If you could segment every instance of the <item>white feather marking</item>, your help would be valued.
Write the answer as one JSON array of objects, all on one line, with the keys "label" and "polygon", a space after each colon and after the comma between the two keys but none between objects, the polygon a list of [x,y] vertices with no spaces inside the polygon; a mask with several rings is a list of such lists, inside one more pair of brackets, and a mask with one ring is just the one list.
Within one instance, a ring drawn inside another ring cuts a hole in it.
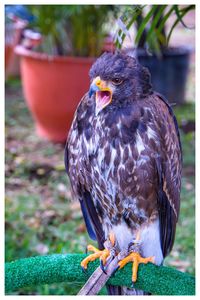
[{"label": "white feather marking", "polygon": [[131,155],[131,148],[129,143],[128,145],[128,157],[132,156]]},{"label": "white feather marking", "polygon": [[154,130],[152,130],[148,125],[147,131],[147,135],[149,139],[153,138],[151,139],[156,139],[156,134]]},{"label": "white feather marking", "polygon": [[143,141],[140,135],[138,134],[137,133],[136,147],[138,151],[139,156],[144,149],[145,151],[145,146]]},{"label": "white feather marking", "polygon": [[97,161],[100,168],[101,166],[101,164],[103,160],[105,157],[105,153],[104,148],[99,148],[98,152]]},{"label": "white feather marking", "polygon": [[80,145],[80,139],[78,139],[77,142],[76,146],[72,146],[74,147],[70,146],[70,152],[73,154],[78,156],[79,158],[80,148],[81,150]]},{"label": "white feather marking", "polygon": [[137,166],[140,166],[144,164],[149,162],[150,158],[146,155],[141,155],[139,160],[137,160]]},{"label": "white feather marking", "polygon": [[71,140],[71,143],[74,143],[76,138],[77,138],[77,131],[75,130],[73,130],[71,134],[71,138],[70,136]]},{"label": "white feather marking", "polygon": [[147,161],[143,158],[141,158],[141,159],[137,161],[137,166],[140,166],[145,164],[146,162]]},{"label": "white feather marking", "polygon": [[119,144],[120,156],[121,157],[123,157],[124,149],[125,148],[121,146],[123,145]]},{"label": "white feather marking", "polygon": [[111,151],[111,157],[109,165],[107,169],[106,170],[106,174],[105,172],[106,178],[107,181],[109,175],[112,170],[113,172],[114,166],[114,161],[117,154],[117,152],[115,148],[112,148]]},{"label": "white feather marking", "polygon": [[121,122],[120,122],[116,125],[119,131],[121,128]]}]

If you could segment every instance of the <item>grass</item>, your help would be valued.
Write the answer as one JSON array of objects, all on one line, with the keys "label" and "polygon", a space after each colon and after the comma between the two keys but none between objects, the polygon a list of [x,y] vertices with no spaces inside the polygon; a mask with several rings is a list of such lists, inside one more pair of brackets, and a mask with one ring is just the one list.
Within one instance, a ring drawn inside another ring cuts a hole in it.
[{"label": "grass", "polygon": [[[36,136],[34,129],[34,124],[21,93],[20,81],[12,80],[6,85],[6,163],[5,168],[6,176],[5,219],[6,233],[5,240],[6,244],[5,261],[11,261],[24,257],[56,253],[77,253],[84,252],[86,246],[90,241],[86,232],[79,206],[76,202],[72,202],[68,180],[65,172],[63,158],[64,146],[45,141]],[[180,217],[178,224],[176,238],[173,250],[166,260],[165,264],[190,273],[195,274],[194,229],[195,225],[194,182],[194,130],[186,133],[181,129],[181,138],[183,146],[184,161],[183,180],[181,196],[182,199]],[[18,295],[69,295],[76,294],[81,287],[77,285],[73,286],[69,283],[62,283],[21,289],[13,294]],[[194,121],[194,104],[191,103],[174,109],[180,126],[190,121]]]}]

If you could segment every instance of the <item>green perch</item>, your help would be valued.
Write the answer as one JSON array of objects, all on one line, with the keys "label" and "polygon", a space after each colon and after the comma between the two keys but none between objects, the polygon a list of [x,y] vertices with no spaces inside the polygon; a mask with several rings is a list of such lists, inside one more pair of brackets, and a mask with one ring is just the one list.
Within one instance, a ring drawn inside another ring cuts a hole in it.
[{"label": "green perch", "polygon": [[[99,260],[89,263],[87,273],[82,272],[80,262],[87,256],[82,254],[52,254],[54,255],[43,256],[39,256],[21,259],[15,261],[9,262],[5,264],[5,291],[8,295],[11,292],[23,287],[62,282],[78,282],[84,284],[99,265]],[[195,278],[187,273],[184,273],[172,268],[161,266],[156,266],[149,262],[147,265],[141,264],[139,267],[137,282],[135,284],[135,288],[149,292],[155,295],[195,295]],[[131,279],[131,274],[132,264],[128,263],[123,269],[117,271],[108,281],[108,283],[114,285],[131,287],[132,284]]]}]

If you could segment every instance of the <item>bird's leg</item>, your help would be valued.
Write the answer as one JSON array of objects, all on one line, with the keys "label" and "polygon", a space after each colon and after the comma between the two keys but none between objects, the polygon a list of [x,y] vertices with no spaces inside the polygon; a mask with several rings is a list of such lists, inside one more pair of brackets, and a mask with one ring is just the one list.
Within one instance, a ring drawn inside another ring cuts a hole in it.
[{"label": "bird's leg", "polygon": [[114,255],[113,256],[113,251],[115,243],[115,237],[113,233],[111,232],[109,235],[108,241],[107,239],[104,244],[105,248],[104,250],[100,250],[95,247],[91,245],[88,245],[86,250],[91,251],[95,253],[91,254],[87,257],[81,262],[81,266],[83,270],[86,270],[87,268],[88,263],[95,260],[95,259],[100,258],[100,265],[103,271],[105,272],[105,267],[107,260],[108,257],[112,258]]},{"label": "bird's leg", "polygon": [[[132,269],[132,281],[133,283],[137,281],[137,276],[139,264],[142,263],[146,264],[149,262],[154,262],[154,257],[150,257],[144,258],[140,255],[139,250],[140,238],[140,234],[138,233],[135,240],[130,244],[129,243],[128,255],[124,257],[124,254],[123,252],[119,253],[119,255],[118,255],[120,260],[118,263],[118,269],[120,269],[124,267],[128,262],[133,262]],[[123,256],[124,258],[122,260],[120,256]],[[127,255],[127,252],[126,253]]]}]

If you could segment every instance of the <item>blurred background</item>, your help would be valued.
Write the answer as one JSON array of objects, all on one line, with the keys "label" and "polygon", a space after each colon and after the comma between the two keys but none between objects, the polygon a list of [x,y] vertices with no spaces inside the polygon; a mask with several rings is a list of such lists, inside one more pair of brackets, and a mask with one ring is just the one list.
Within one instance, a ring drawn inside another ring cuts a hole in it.
[{"label": "blurred background", "polygon": [[[89,240],[78,203],[72,202],[68,179],[64,167],[64,145],[77,104],[89,87],[88,71],[95,60],[102,52],[120,49],[133,56],[141,63],[149,68],[152,76],[153,87],[167,98],[173,107],[179,125],[183,150],[183,172],[181,198],[181,208],[174,248],[164,263],[179,270],[195,275],[195,117],[195,5],[136,5],[132,6],[116,5],[6,5],[5,10],[5,120],[6,156],[5,167],[6,184],[5,207],[5,258],[7,262],[25,257],[57,253],[83,253]],[[22,289],[12,294],[21,295],[53,295],[76,294],[80,288],[79,284],[62,283]],[[104,289],[101,293],[106,294]]]}]

